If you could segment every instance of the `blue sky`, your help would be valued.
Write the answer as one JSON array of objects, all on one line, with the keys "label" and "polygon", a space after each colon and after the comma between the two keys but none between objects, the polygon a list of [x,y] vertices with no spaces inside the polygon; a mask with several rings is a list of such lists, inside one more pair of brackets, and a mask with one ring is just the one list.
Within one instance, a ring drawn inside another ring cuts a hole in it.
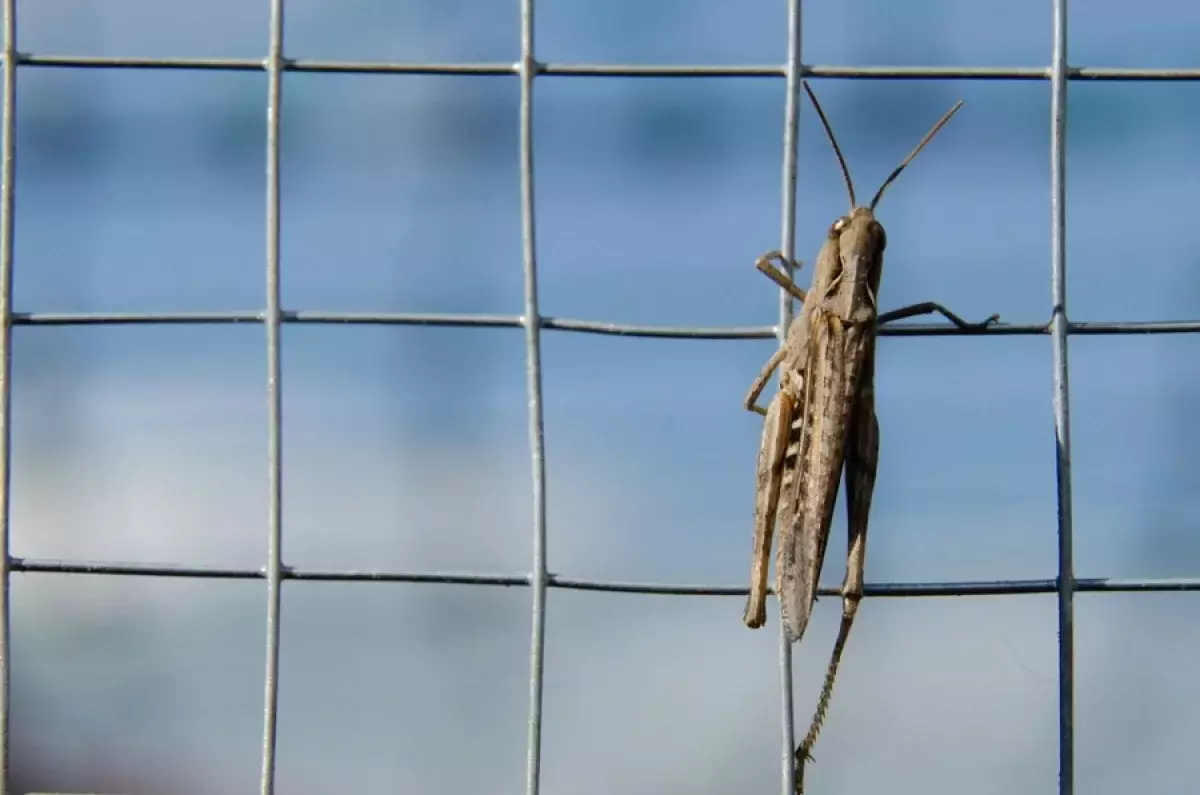
[{"label": "blue sky", "polygon": [[[15,301],[18,311],[251,311],[263,306],[265,74],[20,69]],[[285,560],[294,566],[514,572],[529,568],[531,518],[523,341],[520,330],[300,326],[283,330]],[[261,327],[18,328],[14,341],[14,555],[260,566],[266,555],[265,353]],[[645,324],[766,325],[776,321],[777,293],[751,266],[758,253],[778,245],[783,80],[623,80],[541,77],[535,87],[537,251],[544,315]],[[516,79],[285,74],[281,237],[285,309],[521,313]],[[748,577],[754,457],[761,424],[739,404],[773,342],[620,339],[547,331],[543,336],[550,570],[573,577],[740,584]],[[453,792],[515,792],[523,784],[527,590],[289,583],[285,588],[279,792],[320,793],[351,785]],[[15,740],[64,754],[63,769],[87,770],[94,755],[155,772],[179,792],[253,791],[258,775],[264,607],[262,584],[17,576],[13,579]],[[740,598],[638,597],[552,591],[548,619],[544,792],[775,791],[778,765],[774,606],[765,632],[743,628]],[[876,370],[882,446],[866,575],[871,582],[1053,577],[1056,545],[1050,338],[885,338]],[[1052,597],[866,601],[808,783],[812,792],[1052,789],[1055,781],[1055,604]],[[936,299],[965,316],[1031,323],[1049,318],[1049,83],[815,81],[862,194],[872,190],[955,98],[967,104],[881,203],[890,242],[881,298],[884,307]],[[1194,320],[1200,288],[1192,274],[1195,83],[1070,84],[1068,211],[1069,316],[1074,320]],[[1194,469],[1183,455],[1197,437],[1185,409],[1199,387],[1191,336],[1073,338],[1070,347],[1077,573],[1081,576],[1189,576],[1200,566]],[[1200,647],[1189,594],[1078,597],[1077,764],[1079,790],[1112,793],[1194,780],[1199,693],[1185,674]],[[1049,2],[805,3],[805,63],[905,65],[1046,65],[1051,42]],[[537,56],[553,62],[781,63],[785,54],[785,3],[547,1],[538,5]],[[516,61],[517,3],[289,2],[285,54],[296,59]],[[266,51],[267,3],[39,2],[20,4],[19,50],[39,54],[261,57]],[[1134,7],[1105,0],[1071,7],[1072,65],[1195,67],[1194,5],[1172,0]],[[846,197],[814,114],[802,106],[796,254],[809,263]],[[824,600],[796,658],[796,714],[807,717],[834,632],[835,600]],[[824,581],[841,581],[841,509]]]}]

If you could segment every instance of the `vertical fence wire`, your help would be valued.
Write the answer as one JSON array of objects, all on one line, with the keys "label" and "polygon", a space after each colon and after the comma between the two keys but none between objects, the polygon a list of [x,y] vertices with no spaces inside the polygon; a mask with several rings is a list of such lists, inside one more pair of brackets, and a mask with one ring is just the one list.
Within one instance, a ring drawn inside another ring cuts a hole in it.
[{"label": "vertical fence wire", "polygon": [[519,128],[522,240],[523,248],[524,314],[528,408],[528,430],[530,450],[533,506],[531,592],[532,590],[526,773],[526,795],[538,795],[540,786],[542,713],[547,581],[545,466],[540,342],[541,320],[538,298],[536,259],[533,151],[533,87],[538,68],[534,53],[534,0],[520,0],[521,38]]},{"label": "vertical fence wire", "polygon": [[266,307],[264,317],[267,366],[268,474],[267,559],[266,567],[267,597],[261,786],[261,795],[274,795],[279,685],[280,625],[282,576],[282,470],[281,387],[280,224],[280,151],[284,18],[284,0],[270,0],[269,50],[266,61],[267,83],[265,270]]},{"label": "vertical fence wire", "polygon": [[16,39],[16,0],[3,0],[3,94],[0,166],[0,795],[7,795],[9,760],[9,725],[11,653],[10,640],[10,596],[11,414],[12,380],[11,367],[12,335],[12,301],[14,240],[16,77],[17,62]]},{"label": "vertical fence wire", "polygon": [[1073,723],[1074,689],[1074,577],[1072,553],[1071,456],[1069,417],[1068,346],[1068,319],[1066,309],[1066,259],[1065,178],[1068,75],[1067,58],[1067,0],[1053,0],[1053,43],[1051,72],[1051,276],[1052,308],[1051,331],[1053,362],[1053,403],[1057,491],[1058,569],[1057,595],[1058,631],[1058,677],[1059,795],[1072,795],[1074,782],[1074,746]]},{"label": "vertical fence wire", "polygon": [[[791,261],[794,255],[797,176],[798,168],[798,126],[802,72],[801,33],[801,0],[788,0],[788,24],[785,101],[782,165],[782,190],[781,247],[785,272],[792,277]],[[795,763],[792,646],[780,619],[779,623],[779,656],[781,711],[781,790],[784,795],[793,794],[796,770]],[[778,341],[783,346],[793,315],[793,300],[786,290],[780,289]]]}]

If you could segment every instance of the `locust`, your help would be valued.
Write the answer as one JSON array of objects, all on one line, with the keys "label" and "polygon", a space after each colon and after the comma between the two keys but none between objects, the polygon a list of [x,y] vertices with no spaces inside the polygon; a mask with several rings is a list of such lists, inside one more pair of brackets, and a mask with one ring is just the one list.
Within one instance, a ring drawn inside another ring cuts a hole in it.
[{"label": "locust", "polygon": [[[802,82],[836,155],[848,193],[851,211],[831,224],[817,258],[812,283],[807,292],[797,286],[788,272],[801,266],[775,250],[757,259],[756,268],[803,305],[779,349],[770,357],[744,399],[744,407],[765,417],[757,461],[753,549],[749,592],[742,620],[751,629],[765,625],[769,557],[776,524],[779,536],[776,557],[776,587],[785,638],[794,644],[804,636],[816,597],[841,475],[845,471],[848,538],[846,574],[841,588],[842,620],[810,728],[795,752],[797,794],[803,791],[803,772],[828,710],[838,666],[863,592],[866,538],[879,452],[879,424],[875,413],[874,371],[877,330],[882,323],[936,313],[963,329],[980,330],[1000,320],[998,314],[974,324],[932,301],[880,313],[877,302],[887,237],[874,212],[886,189],[962,106],[959,100],[887,177],[867,206],[858,206],[850,173],[831,127],[811,87]],[[775,370],[779,371],[779,389],[765,409],[756,403]]]}]

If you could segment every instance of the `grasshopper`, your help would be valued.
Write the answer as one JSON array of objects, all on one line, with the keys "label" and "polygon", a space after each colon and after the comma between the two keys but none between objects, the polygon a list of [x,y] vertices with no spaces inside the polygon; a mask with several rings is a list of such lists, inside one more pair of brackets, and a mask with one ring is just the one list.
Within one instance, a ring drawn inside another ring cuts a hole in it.
[{"label": "grasshopper", "polygon": [[[768,559],[777,520],[780,534],[776,560],[776,587],[785,637],[793,644],[803,637],[815,601],[841,474],[845,469],[848,536],[847,571],[842,585],[843,617],[810,729],[796,750],[796,789],[802,793],[804,765],[824,721],[842,652],[863,592],[866,533],[878,459],[879,429],[874,406],[874,362],[877,328],[885,322],[936,313],[963,329],[982,329],[999,320],[997,314],[980,323],[969,323],[939,304],[928,301],[879,314],[877,303],[887,233],[873,214],[885,190],[964,103],[958,101],[884,181],[867,207],[857,206],[852,179],[827,118],[806,81],[803,86],[817,112],[838,161],[848,192],[851,210],[832,224],[817,259],[812,285],[807,294],[775,262],[800,267],[775,251],[760,257],[755,267],[803,305],[780,348],[768,361],[744,398],[744,407],[765,417],[757,463],[753,552],[749,594],[742,619],[748,628],[765,625]],[[776,368],[780,371],[780,388],[764,410],[756,402]]]}]

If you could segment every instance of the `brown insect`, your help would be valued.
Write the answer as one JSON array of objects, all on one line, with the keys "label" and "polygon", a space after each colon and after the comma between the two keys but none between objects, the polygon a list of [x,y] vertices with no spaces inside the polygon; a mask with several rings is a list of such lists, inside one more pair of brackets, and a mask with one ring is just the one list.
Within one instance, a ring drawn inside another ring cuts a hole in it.
[{"label": "brown insect", "polygon": [[[838,160],[849,195],[851,212],[834,222],[819,253],[812,285],[807,294],[773,261],[786,261],[780,252],[771,252],[758,259],[755,266],[804,306],[789,328],[784,344],[767,362],[743,401],[746,408],[766,417],[757,462],[754,537],[750,590],[743,617],[748,628],[765,625],[768,559],[777,520],[780,534],[776,560],[776,589],[785,636],[793,644],[803,637],[815,601],[841,474],[845,470],[848,531],[847,572],[842,586],[843,616],[819,701],[808,732],[796,750],[796,791],[802,793],[803,769],[827,712],[841,655],[863,592],[866,532],[878,460],[879,429],[874,406],[874,362],[877,328],[885,322],[937,312],[964,329],[981,329],[999,320],[996,314],[981,323],[969,323],[935,302],[925,302],[879,314],[877,300],[887,233],[873,215],[884,191],[963,104],[956,103],[882,184],[867,207],[857,206],[852,180],[834,134],[814,94],[805,81],[805,89],[820,118]],[[775,369],[780,370],[780,388],[765,410],[755,403]]]}]

